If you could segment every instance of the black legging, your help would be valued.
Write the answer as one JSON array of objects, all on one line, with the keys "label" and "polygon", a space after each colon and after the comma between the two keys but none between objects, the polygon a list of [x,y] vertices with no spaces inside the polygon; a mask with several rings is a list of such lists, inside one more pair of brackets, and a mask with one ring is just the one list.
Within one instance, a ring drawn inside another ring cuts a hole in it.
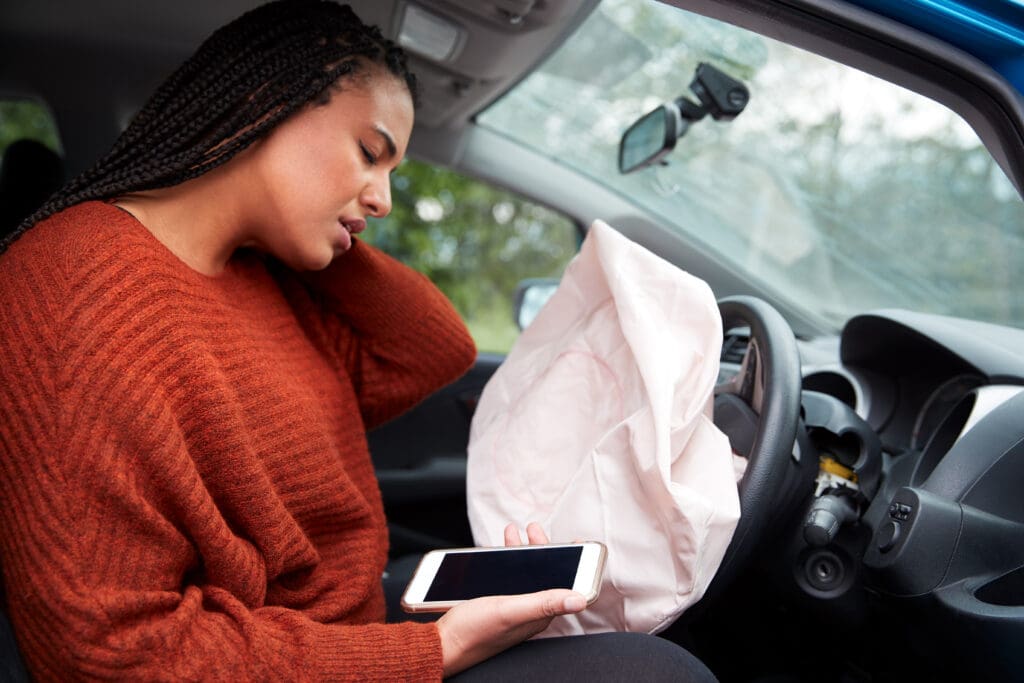
[{"label": "black legging", "polygon": [[[717,680],[704,664],[682,647],[656,636],[632,633],[606,633],[593,635],[532,640],[516,646],[449,679],[460,683],[489,681],[577,681],[592,683],[629,681],[695,683],[712,683]],[[419,557],[407,557],[391,563],[384,581],[385,593],[388,605],[388,621],[418,620],[422,621],[436,619],[437,615],[409,615],[402,612],[398,604],[403,590],[414,570]]]},{"label": "black legging", "polygon": [[716,679],[706,666],[683,648],[659,637],[634,633],[605,633],[592,635],[533,640],[520,644],[449,679],[458,683],[492,681],[578,681],[582,683],[636,681],[648,682],[713,683]]}]

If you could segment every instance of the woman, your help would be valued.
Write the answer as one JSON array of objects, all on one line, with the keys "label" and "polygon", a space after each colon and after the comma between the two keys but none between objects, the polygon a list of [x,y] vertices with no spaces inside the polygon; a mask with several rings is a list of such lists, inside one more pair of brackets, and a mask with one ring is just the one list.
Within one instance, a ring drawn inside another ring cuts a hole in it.
[{"label": "woman", "polygon": [[[218,31],[152,97],[105,158],[63,189],[1,245],[0,274],[7,295],[0,306],[0,471],[3,568],[8,607],[28,667],[36,678],[429,680],[458,673],[541,631],[554,616],[584,609],[582,598],[568,590],[469,601],[432,623],[385,624],[381,576],[388,553],[383,511],[364,431],[402,412],[470,367],[476,351],[455,310],[426,279],[357,240],[367,216],[382,217],[390,210],[389,174],[402,159],[413,125],[413,81],[401,52],[346,8],[314,0],[287,0],[258,8]],[[650,658],[652,649],[623,642],[618,652]],[[515,656],[489,671],[525,671]],[[675,669],[690,656],[680,650],[661,659]],[[532,525],[530,542],[548,540]],[[508,529],[507,542],[519,543],[518,530]]]}]

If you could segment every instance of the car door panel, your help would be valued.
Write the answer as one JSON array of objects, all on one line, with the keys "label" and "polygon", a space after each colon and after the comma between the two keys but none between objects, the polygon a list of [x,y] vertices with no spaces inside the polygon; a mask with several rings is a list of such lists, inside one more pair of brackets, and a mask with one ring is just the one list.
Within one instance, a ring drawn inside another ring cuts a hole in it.
[{"label": "car door panel", "polygon": [[465,482],[466,452],[472,415],[484,386],[504,359],[501,354],[481,353],[474,365],[462,378],[439,390],[408,412],[370,432],[368,438],[389,524],[392,557],[433,548],[473,545],[466,514]]}]

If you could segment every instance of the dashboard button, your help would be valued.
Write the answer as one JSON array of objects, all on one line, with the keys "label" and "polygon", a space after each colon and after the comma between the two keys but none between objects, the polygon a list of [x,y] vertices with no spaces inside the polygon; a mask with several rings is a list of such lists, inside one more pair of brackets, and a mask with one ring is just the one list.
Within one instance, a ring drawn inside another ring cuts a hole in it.
[{"label": "dashboard button", "polygon": [[885,553],[889,551],[895,546],[901,535],[901,526],[899,522],[893,520],[889,520],[884,523],[879,531],[877,543],[880,552]]}]

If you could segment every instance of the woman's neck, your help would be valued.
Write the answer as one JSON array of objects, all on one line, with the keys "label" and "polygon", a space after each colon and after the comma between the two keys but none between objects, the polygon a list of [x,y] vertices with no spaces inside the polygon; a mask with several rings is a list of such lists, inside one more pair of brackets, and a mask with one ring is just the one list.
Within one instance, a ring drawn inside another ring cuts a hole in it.
[{"label": "woman's neck", "polygon": [[112,203],[130,213],[166,247],[188,266],[200,273],[211,276],[221,273],[234,252],[246,242],[244,227],[245,221],[239,196],[239,181],[230,162],[197,178],[171,187],[126,194],[115,198]]}]

